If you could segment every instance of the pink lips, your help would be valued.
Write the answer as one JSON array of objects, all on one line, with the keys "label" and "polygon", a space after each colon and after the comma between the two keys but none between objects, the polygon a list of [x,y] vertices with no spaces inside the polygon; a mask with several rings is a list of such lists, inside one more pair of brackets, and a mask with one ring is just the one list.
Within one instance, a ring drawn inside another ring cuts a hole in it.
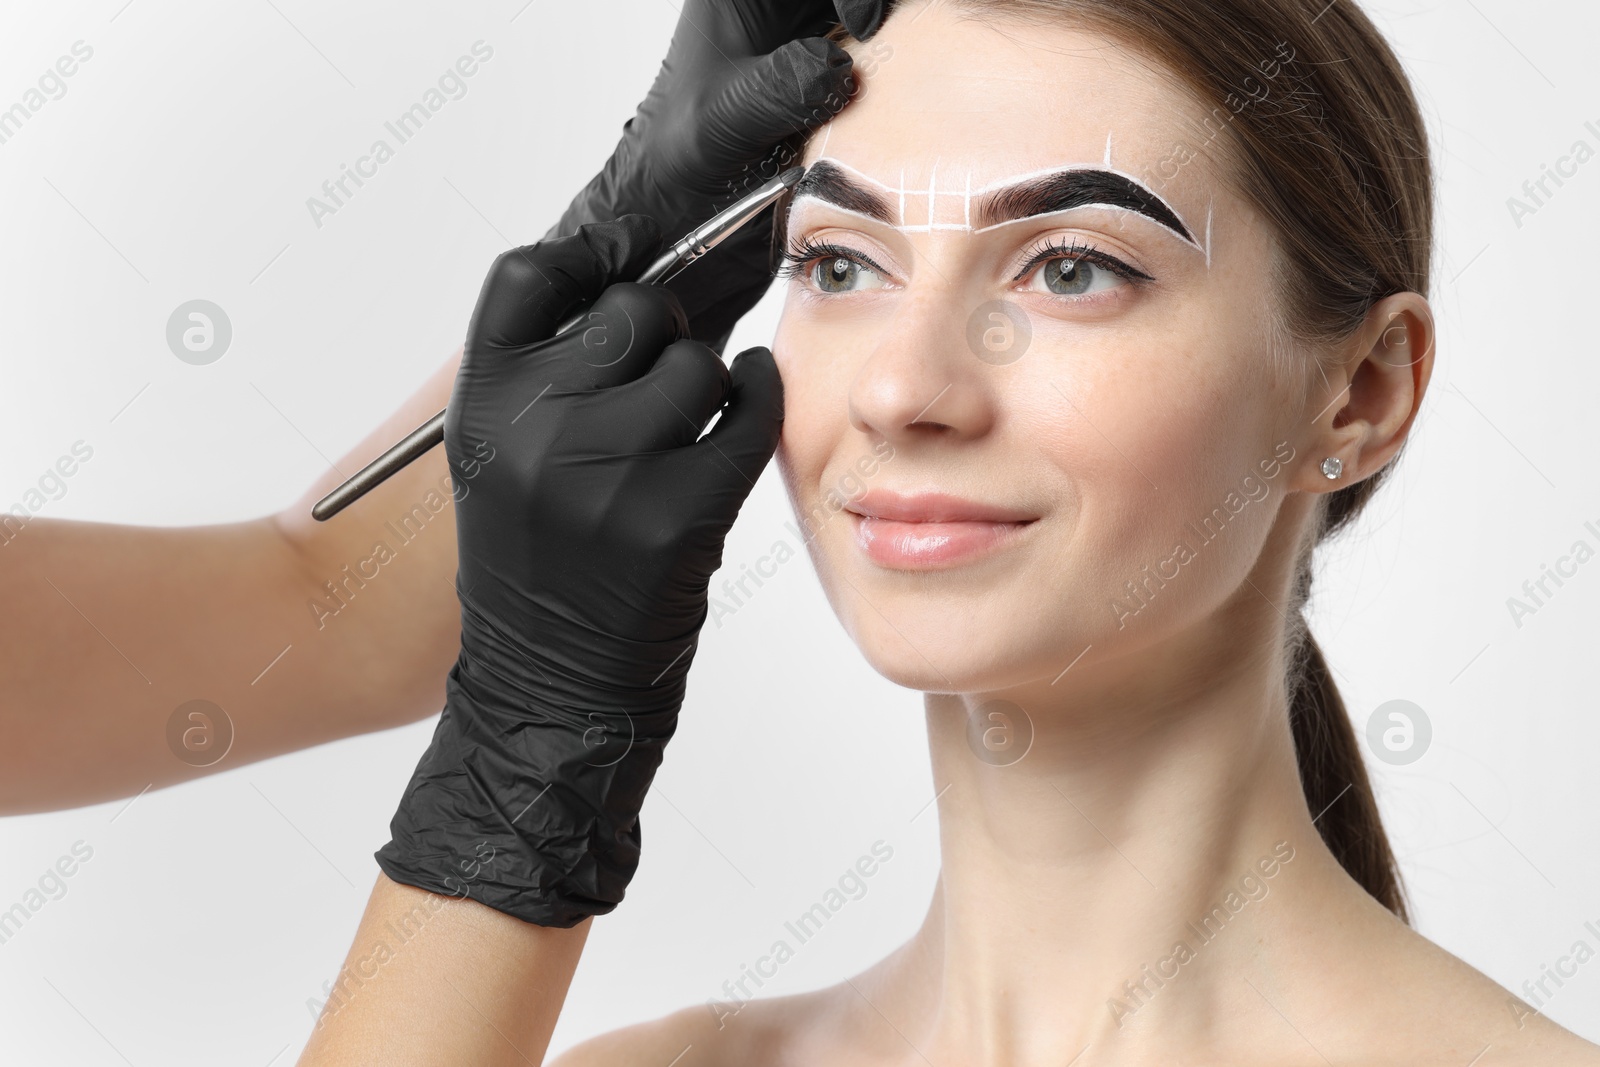
[{"label": "pink lips", "polygon": [[874,488],[848,504],[858,546],[875,564],[894,569],[931,569],[965,563],[1011,542],[1039,516],[1025,511],[973,501],[941,493],[905,495]]}]

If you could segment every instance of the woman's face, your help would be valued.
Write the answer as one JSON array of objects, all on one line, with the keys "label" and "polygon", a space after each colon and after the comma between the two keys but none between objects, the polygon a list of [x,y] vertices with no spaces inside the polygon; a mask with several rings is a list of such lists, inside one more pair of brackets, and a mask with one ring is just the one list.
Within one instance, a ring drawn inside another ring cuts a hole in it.
[{"label": "woman's face", "polygon": [[928,691],[993,692],[1050,682],[1076,659],[1132,653],[1207,619],[1245,586],[1300,456],[1308,399],[1302,375],[1273,376],[1269,227],[1223,180],[1222,141],[1203,143],[1220,121],[1147,60],[1104,38],[1058,25],[972,20],[955,7],[902,4],[873,41],[857,49],[865,90],[808,145],[808,176],[789,214],[788,245],[800,250],[773,349],[785,383],[786,413],[778,460],[827,595],[848,631],[880,673],[903,685]]}]

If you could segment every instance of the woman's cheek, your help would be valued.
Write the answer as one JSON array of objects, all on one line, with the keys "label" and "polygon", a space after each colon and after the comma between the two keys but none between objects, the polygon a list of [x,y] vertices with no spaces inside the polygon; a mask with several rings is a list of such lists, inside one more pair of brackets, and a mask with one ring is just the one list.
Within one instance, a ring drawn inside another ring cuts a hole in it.
[{"label": "woman's cheek", "polygon": [[1058,508],[1071,523],[1073,551],[1095,567],[1078,571],[1090,586],[1116,597],[1127,579],[1137,578],[1144,564],[1168,556],[1189,520],[1209,510],[1211,497],[1221,498],[1232,475],[1239,434],[1251,434],[1223,390],[1204,376],[1207,354],[1183,346],[1181,338],[1108,338],[1094,344],[1080,337],[1070,350],[1029,351],[1039,370],[1014,383],[1006,398],[1024,434],[1059,479]]},{"label": "woman's cheek", "polygon": [[804,329],[796,329],[785,317],[772,344],[774,360],[778,367],[784,390],[784,416],[776,458],[782,475],[791,493],[798,501],[807,502],[818,490],[823,468],[827,461],[831,440],[839,436],[829,425],[848,426],[848,414],[843,395],[834,401],[827,396],[825,380],[819,377],[816,360],[808,358]]}]

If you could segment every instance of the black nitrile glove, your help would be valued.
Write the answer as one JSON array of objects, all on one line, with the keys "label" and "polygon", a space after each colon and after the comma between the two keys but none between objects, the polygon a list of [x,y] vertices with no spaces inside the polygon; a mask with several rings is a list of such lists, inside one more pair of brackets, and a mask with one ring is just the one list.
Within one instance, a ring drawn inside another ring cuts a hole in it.
[{"label": "black nitrile glove", "polygon": [[[663,245],[660,227],[649,217],[633,215],[500,255],[481,290],[446,415],[445,445],[456,482],[461,653],[447,681],[447,706],[391,823],[392,839],[376,856],[390,879],[443,894],[465,896],[534,924],[567,927],[617,906],[640,858],[639,810],[676,721],[726,534],[778,442],[783,414],[781,380],[769,349],[753,347],[727,367],[709,347],[690,339],[678,299],[662,287],[610,283],[638,275]],[[552,339],[556,325],[597,296],[583,327]],[[696,439],[726,400],[727,407],[705,440]]]},{"label": "black nitrile glove", "polygon": [[[818,37],[840,22],[855,38],[865,40],[877,31],[892,0],[683,0],[680,18],[658,76],[603,169],[575,199],[546,238],[570,234],[582,224],[634,213],[650,214],[662,225],[665,240],[673,241],[798,161],[798,138],[837,115],[855,89],[850,56],[836,44]],[[717,251],[667,282],[687,312],[693,336],[721,352],[736,322],[758,302],[770,283],[771,208],[720,244]]]}]

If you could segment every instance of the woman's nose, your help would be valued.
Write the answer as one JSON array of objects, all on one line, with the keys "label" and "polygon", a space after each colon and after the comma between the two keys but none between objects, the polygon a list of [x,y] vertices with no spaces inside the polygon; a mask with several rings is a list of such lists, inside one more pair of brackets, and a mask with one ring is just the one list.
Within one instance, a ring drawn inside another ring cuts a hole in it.
[{"label": "woman's nose", "polygon": [[879,331],[852,381],[849,394],[850,417],[854,429],[893,440],[928,435],[972,439],[987,433],[996,421],[997,375],[1006,375],[1008,370],[983,349],[985,323],[982,305],[966,306],[969,302],[943,287],[937,290],[906,294],[892,316],[873,327]]}]

